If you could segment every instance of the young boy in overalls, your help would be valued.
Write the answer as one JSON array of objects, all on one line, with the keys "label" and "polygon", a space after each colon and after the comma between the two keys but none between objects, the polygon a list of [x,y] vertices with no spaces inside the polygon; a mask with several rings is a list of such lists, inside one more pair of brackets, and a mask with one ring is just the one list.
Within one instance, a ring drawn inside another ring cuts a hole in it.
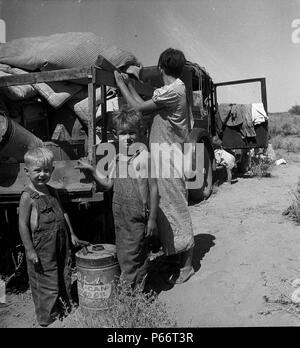
[{"label": "young boy in overalls", "polygon": [[[125,107],[119,112],[115,112],[113,120],[113,125],[119,141],[119,154],[112,159],[110,166],[110,173],[106,176],[103,169],[98,164],[96,169],[85,160],[81,159],[77,167],[89,171],[97,183],[104,189],[109,189],[113,186],[113,212],[115,228],[117,258],[119,262],[121,270],[121,279],[129,283],[133,286],[140,285],[143,289],[148,269],[148,238],[156,233],[157,229],[156,222],[158,202],[158,192],[156,178],[151,179],[149,174],[150,166],[150,155],[145,144],[142,141],[142,116],[136,111]],[[120,151],[121,148],[126,151]]]},{"label": "young boy in overalls", "polygon": [[63,300],[66,306],[70,307],[71,267],[71,263],[69,239],[68,231],[70,232],[72,243],[76,246],[89,243],[79,241],[74,233],[68,216],[64,211],[60,203],[56,190],[47,184],[50,180],[53,169],[53,153],[48,149],[43,147],[39,147],[28,151],[24,154],[25,171],[30,181],[23,191],[20,199],[19,210],[19,230],[21,238],[25,248],[29,280],[38,323],[42,326],[47,326],[53,322],[60,313],[59,298]]}]

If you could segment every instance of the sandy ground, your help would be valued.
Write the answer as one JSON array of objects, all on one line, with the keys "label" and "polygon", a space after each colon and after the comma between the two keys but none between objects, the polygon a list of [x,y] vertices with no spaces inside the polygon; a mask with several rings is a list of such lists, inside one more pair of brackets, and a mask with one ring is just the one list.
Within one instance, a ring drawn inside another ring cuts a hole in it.
[{"label": "sandy ground", "polygon": [[[234,326],[283,326],[300,325],[300,316],[292,313],[290,304],[284,305],[280,299],[289,299],[295,289],[290,285],[293,280],[300,277],[300,257],[299,253],[300,237],[300,228],[281,214],[293,200],[292,192],[296,190],[299,173],[300,156],[295,158],[286,165],[275,167],[270,178],[238,178],[238,182],[232,185],[221,185],[213,195],[206,201],[190,206],[195,236],[195,244],[194,266],[196,273],[188,282],[159,293],[160,299],[167,303],[170,312],[174,313],[179,327]],[[29,291],[24,293],[7,295],[7,304],[0,306],[0,327],[36,327],[34,310]],[[63,326],[62,322],[55,322],[55,327]],[[263,299],[269,299],[268,303]]]},{"label": "sandy ground", "polygon": [[299,253],[300,233],[300,228],[282,216],[282,211],[286,209],[293,200],[292,192],[297,188],[300,164],[297,159],[285,166],[275,167],[270,178],[240,178],[236,184],[230,186],[224,185],[220,186],[217,192],[208,200],[190,208],[194,226],[196,244],[194,266],[197,272],[188,282],[177,286],[160,296],[173,307],[176,303],[178,313],[177,318],[179,326],[197,327],[202,326],[265,326],[300,325],[300,318],[290,314],[283,309],[288,307],[277,304],[266,304],[264,296],[275,302],[280,299],[280,295],[290,296],[295,289],[290,285],[293,280],[300,277],[300,257]]}]

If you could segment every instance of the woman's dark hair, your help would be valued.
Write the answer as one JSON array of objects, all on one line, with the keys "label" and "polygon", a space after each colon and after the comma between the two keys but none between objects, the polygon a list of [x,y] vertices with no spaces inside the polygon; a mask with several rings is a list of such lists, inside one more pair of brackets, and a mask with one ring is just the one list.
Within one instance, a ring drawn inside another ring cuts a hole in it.
[{"label": "woman's dark hair", "polygon": [[158,61],[158,67],[162,68],[166,74],[177,78],[181,76],[183,68],[186,62],[186,59],[182,51],[176,49],[170,48],[169,48],[162,52],[161,54]]}]

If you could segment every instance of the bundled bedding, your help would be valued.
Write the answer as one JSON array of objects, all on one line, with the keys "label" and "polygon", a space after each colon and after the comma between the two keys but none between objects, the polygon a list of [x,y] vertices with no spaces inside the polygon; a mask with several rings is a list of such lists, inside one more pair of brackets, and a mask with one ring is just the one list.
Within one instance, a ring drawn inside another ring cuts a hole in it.
[{"label": "bundled bedding", "polygon": [[[49,36],[42,36],[16,39],[6,43],[0,44],[0,78],[4,76],[21,74],[32,72],[55,70],[95,65],[97,61],[102,61],[99,58],[103,57],[123,72],[129,72],[134,71],[138,74],[141,64],[135,56],[130,52],[108,43],[101,37],[89,32],[70,32],[54,34]],[[46,101],[53,109],[58,109],[65,105],[73,111],[83,125],[87,126],[89,117],[88,110],[87,87],[87,79],[83,79],[70,82],[37,83],[30,85],[24,85],[5,87],[0,88],[1,99],[7,99],[11,101],[16,101],[29,100],[33,98],[40,97]],[[99,87],[96,92],[96,105],[99,106],[101,99],[101,91]],[[112,98],[116,96],[116,90],[109,87],[107,99]]]}]

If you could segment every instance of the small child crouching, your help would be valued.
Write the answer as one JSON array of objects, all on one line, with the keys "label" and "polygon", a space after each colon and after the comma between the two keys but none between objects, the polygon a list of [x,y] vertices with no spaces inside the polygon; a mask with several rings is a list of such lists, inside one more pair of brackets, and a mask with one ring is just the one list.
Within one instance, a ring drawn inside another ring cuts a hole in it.
[{"label": "small child crouching", "polygon": [[226,168],[227,174],[227,183],[232,184],[232,171],[236,164],[235,157],[234,155],[226,151],[222,148],[222,142],[218,137],[214,137],[213,140],[214,153],[217,165],[223,166]]}]

